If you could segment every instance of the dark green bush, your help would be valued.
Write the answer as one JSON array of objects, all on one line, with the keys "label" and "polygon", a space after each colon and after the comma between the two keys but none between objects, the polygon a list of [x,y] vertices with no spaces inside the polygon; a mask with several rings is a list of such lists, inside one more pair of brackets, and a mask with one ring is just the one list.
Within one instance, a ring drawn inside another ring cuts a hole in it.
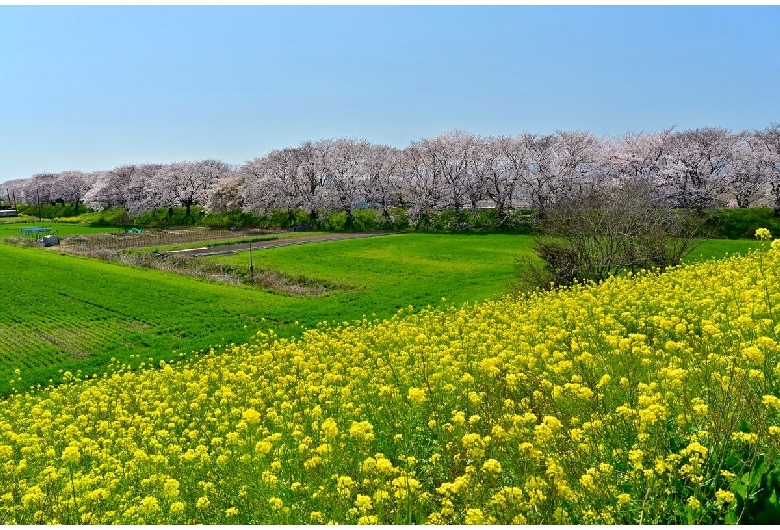
[{"label": "dark green bush", "polygon": [[757,228],[768,228],[772,234],[780,234],[780,217],[776,216],[773,209],[768,207],[758,207],[754,208],[731,208],[711,209],[705,211],[713,228],[713,237],[728,239],[753,239]]}]

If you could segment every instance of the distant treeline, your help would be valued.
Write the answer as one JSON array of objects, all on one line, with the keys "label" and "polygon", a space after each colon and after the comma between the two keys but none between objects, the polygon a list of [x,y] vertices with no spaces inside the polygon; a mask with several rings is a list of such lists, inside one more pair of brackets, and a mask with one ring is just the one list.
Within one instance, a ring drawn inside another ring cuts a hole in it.
[{"label": "distant treeline", "polygon": [[235,168],[219,160],[157,164],[131,164],[92,173],[77,171],[38,174],[2,184],[4,200],[12,205],[73,204],[77,214],[82,203],[95,210],[122,208],[132,219],[158,209],[184,208],[187,217],[196,205],[215,215],[227,212],[243,212],[255,215],[286,216],[285,224],[300,222],[321,225],[339,211],[346,229],[361,224],[357,211],[376,210],[382,225],[393,226],[400,210],[410,226],[419,227],[448,211],[456,225],[489,209],[493,224],[501,227],[517,223],[519,210],[530,209],[543,216],[546,210],[576,191],[595,186],[608,187],[639,180],[647,184],[660,204],[678,208],[741,207],[765,205],[780,213],[780,123],[764,129],[734,133],[722,128],[710,127],[681,131],[671,128],[655,133],[628,133],[620,137],[597,137],[586,131],[561,131],[548,135],[526,133],[515,136],[482,136],[456,131],[413,142],[403,149],[347,138],[304,142],[296,147],[278,149]]}]

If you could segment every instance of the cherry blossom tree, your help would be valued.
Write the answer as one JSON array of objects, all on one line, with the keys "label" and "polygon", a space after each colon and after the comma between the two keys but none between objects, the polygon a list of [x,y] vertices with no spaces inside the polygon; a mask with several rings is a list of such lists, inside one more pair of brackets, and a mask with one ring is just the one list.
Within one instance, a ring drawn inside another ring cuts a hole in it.
[{"label": "cherry blossom tree", "polygon": [[599,174],[597,165],[598,155],[598,140],[590,133],[586,131],[556,131],[553,147],[557,161],[557,178],[553,181],[555,185],[556,195],[562,197],[569,194],[573,191],[580,193],[597,183]]},{"label": "cherry blossom tree", "polygon": [[586,131],[559,131],[551,135],[524,133],[518,136],[482,137],[457,130],[412,142],[404,150],[348,138],[303,142],[296,147],[282,148],[250,161],[236,170],[218,160],[164,164],[131,164],[89,174],[76,170],[57,173],[41,173],[6,184],[9,201],[31,204],[57,201],[74,203],[77,211],[82,202],[95,209],[122,207],[131,215],[154,208],[184,206],[189,216],[192,205],[205,205],[209,211],[243,210],[257,212],[284,210],[292,223],[299,208],[307,211],[312,223],[317,223],[322,215],[333,210],[345,211],[348,227],[354,224],[354,209],[366,206],[381,209],[384,221],[389,224],[392,207],[404,205],[413,224],[436,211],[451,209],[461,219],[463,209],[480,207],[487,199],[495,206],[498,222],[503,223],[513,207],[532,207],[543,217],[549,207],[571,195],[593,187],[621,188],[628,181],[640,181],[670,205],[688,208],[704,208],[733,195],[738,206],[746,207],[766,197],[780,213],[780,124],[775,123],[763,130],[733,134],[723,128],[709,127],[679,132],[671,128],[655,133],[629,133],[617,138],[598,138]]},{"label": "cherry blossom tree", "polygon": [[516,160],[520,168],[522,162],[526,165],[520,176],[524,191],[530,200],[531,207],[537,210],[540,217],[544,217],[546,210],[555,202],[556,198],[562,196],[563,188],[560,184],[558,160],[556,152],[556,138],[552,135],[546,135],[542,136],[530,133],[524,133],[517,140],[522,143],[522,148],[516,153],[525,153],[525,158]]},{"label": "cherry blossom tree", "polygon": [[476,158],[480,155],[479,142],[476,136],[460,131],[453,131],[431,138],[413,142],[404,150],[402,167],[408,195],[411,202],[409,212],[411,220],[416,221],[424,218],[433,211],[451,208],[459,218],[462,209],[469,204],[473,206],[484,196],[475,177],[480,163]]},{"label": "cherry blossom tree", "polygon": [[410,201],[408,215],[411,222],[416,223],[424,219],[435,210],[445,207],[444,190],[443,180],[438,171],[437,156],[441,156],[435,143],[429,140],[424,139],[412,143],[403,150],[402,161],[402,173],[407,195]]},{"label": "cherry blossom tree", "polygon": [[2,184],[2,189],[5,193],[12,208],[16,208],[18,204],[26,204],[24,193],[24,190],[29,179],[12,179],[14,180],[7,181]]},{"label": "cherry blossom tree", "polygon": [[96,210],[102,210],[107,208],[120,207],[127,209],[130,203],[139,200],[142,190],[137,189],[139,180],[137,174],[138,166],[131,164],[117,167],[107,171],[99,172],[94,183],[84,196],[84,203]]},{"label": "cherry blossom tree", "polygon": [[487,197],[494,203],[499,224],[503,225],[506,221],[508,209],[514,206],[517,196],[521,193],[522,177],[528,170],[530,162],[526,143],[518,137],[502,136],[485,138],[480,143],[480,154],[478,158],[481,162],[479,173],[482,183],[482,188]]},{"label": "cherry blossom tree", "polygon": [[672,204],[679,207],[700,209],[714,205],[717,197],[726,191],[730,176],[729,154],[734,142],[734,137],[727,129],[712,127],[671,133],[667,139],[661,175],[666,189],[666,195]]},{"label": "cherry blossom tree", "polygon": [[286,211],[289,223],[294,222],[296,209],[304,206],[302,197],[299,193],[299,167],[300,159],[295,148],[287,148],[272,151],[265,156],[248,162],[238,170],[241,181],[240,192],[243,196],[243,211],[262,213],[266,213],[273,209]]},{"label": "cherry blossom tree", "polygon": [[476,164],[475,157],[476,136],[457,130],[443,134],[431,139],[431,145],[436,155],[436,165],[435,170],[439,173],[445,207],[452,208],[458,216],[462,208],[468,203],[474,183],[472,177],[472,170]]},{"label": "cherry blossom tree", "polygon": [[655,190],[656,198],[661,198],[660,190],[664,184],[661,178],[661,171],[664,160],[665,147],[674,128],[668,128],[658,133],[627,133],[617,139],[603,139],[601,152],[602,162],[606,169],[608,175],[612,177],[612,185],[620,186],[624,182],[638,181],[644,183],[646,189]]},{"label": "cherry blossom tree", "polygon": [[465,190],[466,202],[473,209],[479,208],[482,202],[488,198],[486,187],[486,176],[489,170],[488,165],[489,155],[488,140],[480,136],[474,135],[470,135],[469,141],[464,144],[463,152],[465,160],[464,168],[465,174]]},{"label": "cherry blossom tree", "polygon": [[293,152],[297,169],[295,181],[295,189],[300,201],[301,207],[308,211],[312,224],[316,224],[322,211],[327,210],[328,205],[327,196],[325,192],[326,180],[326,174],[323,170],[326,144],[321,142],[315,143],[307,141],[300,144]]},{"label": "cherry blossom tree", "polygon": [[167,165],[156,163],[147,163],[136,166],[129,181],[125,185],[123,198],[125,211],[132,217],[157,208],[168,206],[168,198],[162,189],[160,183],[164,178],[163,174],[167,169]]},{"label": "cherry blossom tree", "polygon": [[210,159],[196,162],[181,162],[165,165],[155,172],[154,177],[149,184],[148,193],[152,194],[148,198],[151,203],[158,201],[159,206],[168,207],[170,215],[174,206],[183,206],[186,211],[186,217],[190,216],[192,206],[205,204],[210,187],[230,172],[230,167],[222,161]]},{"label": "cherry blossom tree", "polygon": [[78,214],[79,206],[83,200],[85,195],[94,184],[98,177],[98,173],[91,173],[87,174],[77,170],[73,170],[59,173],[55,177],[53,194],[63,205],[68,202],[74,205],[76,214]]},{"label": "cherry blossom tree", "polygon": [[369,145],[367,141],[344,138],[318,142],[317,148],[321,150],[323,163],[321,170],[323,174],[327,199],[327,206],[331,209],[340,210],[346,213],[345,229],[351,229],[354,225],[354,215],[353,211],[358,205],[366,203],[366,158]]},{"label": "cherry blossom tree", "polygon": [[730,178],[728,183],[729,191],[733,193],[739,208],[747,208],[765,192],[770,168],[769,156],[766,145],[755,135],[746,131],[735,136],[735,141],[730,152]]},{"label": "cherry blossom tree", "polygon": [[774,209],[775,215],[780,216],[780,123],[774,123],[763,130],[754,132],[756,138],[762,144],[763,148],[760,152],[764,158],[761,165],[766,173],[766,180],[769,185],[767,191],[768,198],[770,203]]},{"label": "cherry blossom tree", "polygon": [[401,162],[402,151],[385,145],[368,144],[363,156],[363,161],[366,178],[364,183],[366,200],[369,206],[375,207],[381,210],[383,223],[389,226],[392,222],[390,209],[396,206],[402,206],[406,201],[401,180]]},{"label": "cherry blossom tree", "polygon": [[56,174],[52,173],[40,173],[33,176],[26,191],[26,196],[33,200],[32,204],[40,204],[47,203],[56,204]]},{"label": "cherry blossom tree", "polygon": [[245,184],[244,175],[238,171],[229,173],[227,176],[222,177],[209,188],[205,204],[205,208],[208,213],[220,213],[238,211],[244,209],[245,203],[245,198],[242,193],[242,189]]}]

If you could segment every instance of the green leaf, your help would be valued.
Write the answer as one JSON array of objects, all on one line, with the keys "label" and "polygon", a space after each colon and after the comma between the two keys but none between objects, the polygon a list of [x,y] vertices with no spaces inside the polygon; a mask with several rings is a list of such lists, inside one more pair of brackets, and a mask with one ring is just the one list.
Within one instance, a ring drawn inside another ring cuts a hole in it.
[{"label": "green leaf", "polygon": [[745,480],[746,475],[742,477],[741,476],[740,480],[733,482],[730,488],[731,491],[739,498],[743,500],[747,499],[747,484],[748,484]]}]

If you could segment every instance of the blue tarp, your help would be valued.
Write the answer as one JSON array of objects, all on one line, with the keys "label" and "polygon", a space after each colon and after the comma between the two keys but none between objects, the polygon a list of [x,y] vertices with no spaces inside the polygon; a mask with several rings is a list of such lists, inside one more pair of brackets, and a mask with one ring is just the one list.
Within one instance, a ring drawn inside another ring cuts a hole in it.
[{"label": "blue tarp", "polygon": [[30,238],[37,238],[43,234],[53,233],[55,231],[49,228],[39,227],[27,227],[18,229],[20,236]]}]

